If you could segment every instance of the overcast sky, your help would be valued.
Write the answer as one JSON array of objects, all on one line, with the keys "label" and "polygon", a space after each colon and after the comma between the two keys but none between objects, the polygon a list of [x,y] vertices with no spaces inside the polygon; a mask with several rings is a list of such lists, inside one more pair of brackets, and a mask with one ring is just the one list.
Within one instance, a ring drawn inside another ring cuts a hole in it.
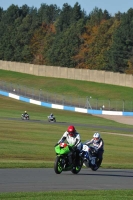
[{"label": "overcast sky", "polygon": [[25,4],[29,6],[30,7],[34,6],[32,7],[40,8],[40,6],[42,3],[46,3],[48,5],[52,4],[56,4],[58,7],[62,8],[63,4],[66,3],[67,3],[73,7],[76,2],[78,2],[81,7],[81,9],[84,9],[88,15],[95,7],[102,8],[100,9],[104,10],[106,9],[109,13],[109,14],[113,15],[119,11],[122,13],[126,12],[129,10],[127,9],[133,8],[133,0],[77,0],[79,1],[73,0],[44,0],[46,1],[42,0],[0,0],[0,7],[2,7],[5,11],[10,5],[14,4],[19,6],[20,7]]}]

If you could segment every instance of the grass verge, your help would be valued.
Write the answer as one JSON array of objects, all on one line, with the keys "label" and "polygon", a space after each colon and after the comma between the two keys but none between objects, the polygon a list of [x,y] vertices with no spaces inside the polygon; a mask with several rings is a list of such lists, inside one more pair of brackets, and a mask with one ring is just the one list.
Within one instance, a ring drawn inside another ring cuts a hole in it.
[{"label": "grass verge", "polygon": [[65,200],[69,199],[74,200],[85,200],[83,199],[95,200],[99,199],[100,200],[132,200],[133,198],[133,190],[96,190],[93,190],[89,191],[69,191],[51,192],[52,191],[46,192],[40,192],[18,193],[1,193],[0,195],[0,199],[4,200],[5,199],[16,200],[20,199],[29,200],[45,200],[43,199],[52,200],[60,200],[64,199]]}]

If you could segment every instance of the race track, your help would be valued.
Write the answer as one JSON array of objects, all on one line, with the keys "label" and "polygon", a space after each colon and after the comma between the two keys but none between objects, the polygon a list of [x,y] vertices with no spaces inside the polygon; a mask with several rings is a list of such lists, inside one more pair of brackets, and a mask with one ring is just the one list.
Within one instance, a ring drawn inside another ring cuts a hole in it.
[{"label": "race track", "polygon": [[[31,192],[48,191],[52,191],[75,190],[103,190],[126,189],[133,189],[133,170],[125,169],[104,169],[100,168],[95,172],[90,169],[82,168],[82,169],[79,174],[75,175],[70,172],[63,172],[59,175],[55,174],[54,169],[43,168],[40,168],[36,169],[0,169],[0,192]],[[133,128],[126,128],[124,129],[128,132],[133,132]],[[115,128],[106,126],[104,128],[109,130],[113,130]],[[45,121],[37,121],[37,123],[48,123]],[[86,126],[88,125],[78,124],[80,126]],[[8,117],[8,120],[19,120],[17,119],[9,119]],[[68,123],[61,123],[62,125],[66,125]],[[27,123],[32,122],[36,120],[31,120]],[[99,127],[96,125],[90,125],[92,126]],[[121,130],[124,128],[120,128]]]},{"label": "race track", "polygon": [[77,190],[101,190],[124,189],[133,189],[133,170],[113,169],[99,169],[99,170],[95,172],[90,169],[82,169],[79,174],[75,175],[70,172],[63,172],[59,175],[55,174],[54,169],[50,169],[46,168],[44,169],[40,168],[42,169],[0,169],[0,192],[29,192],[50,191]]}]

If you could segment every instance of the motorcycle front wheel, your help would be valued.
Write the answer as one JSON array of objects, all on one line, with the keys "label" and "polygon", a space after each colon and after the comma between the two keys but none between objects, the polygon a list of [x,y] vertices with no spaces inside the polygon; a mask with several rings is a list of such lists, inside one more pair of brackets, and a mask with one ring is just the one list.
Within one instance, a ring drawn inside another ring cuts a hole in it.
[{"label": "motorcycle front wheel", "polygon": [[97,164],[96,165],[92,165],[91,168],[92,171],[97,171],[99,168],[102,162],[102,160],[100,161],[101,160],[97,160]]},{"label": "motorcycle front wheel", "polygon": [[82,158],[79,158],[78,162],[76,162],[76,163],[73,167],[71,171],[73,174],[78,174],[80,171],[83,165],[83,161]]},{"label": "motorcycle front wheel", "polygon": [[62,162],[62,158],[59,156],[57,156],[55,160],[54,166],[54,170],[56,174],[60,174],[63,170]]}]

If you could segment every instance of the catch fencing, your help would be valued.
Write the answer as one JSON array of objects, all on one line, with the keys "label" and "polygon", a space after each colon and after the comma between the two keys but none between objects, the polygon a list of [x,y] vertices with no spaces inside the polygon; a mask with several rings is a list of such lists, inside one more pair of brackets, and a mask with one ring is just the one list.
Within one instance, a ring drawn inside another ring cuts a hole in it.
[{"label": "catch fencing", "polygon": [[18,95],[32,99],[48,103],[57,104],[65,106],[90,109],[97,110],[117,111],[128,112],[133,112],[133,101],[115,100],[108,99],[104,100],[98,99],[94,99],[90,97],[85,97],[83,98],[79,96],[79,97],[61,95],[56,93],[51,93],[44,91],[40,89],[39,90],[25,86],[17,84],[5,82],[6,81],[0,81],[0,89],[6,92],[12,93]]}]

